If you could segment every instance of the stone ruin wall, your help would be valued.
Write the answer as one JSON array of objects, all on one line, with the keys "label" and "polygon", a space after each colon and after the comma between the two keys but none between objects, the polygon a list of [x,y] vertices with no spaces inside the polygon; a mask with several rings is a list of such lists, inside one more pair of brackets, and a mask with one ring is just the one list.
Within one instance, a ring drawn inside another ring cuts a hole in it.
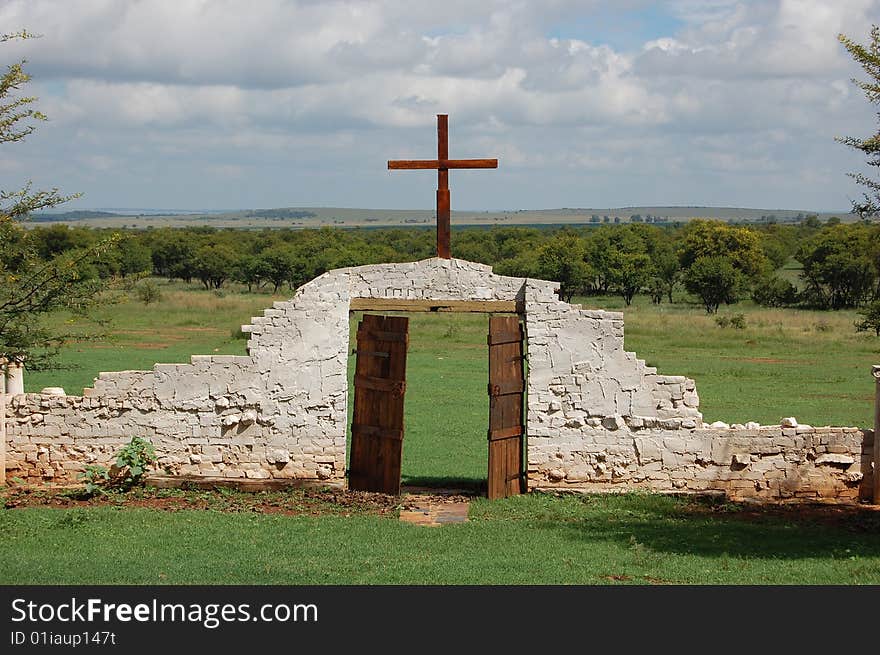
[{"label": "stone ruin wall", "polygon": [[330,271],[298,289],[292,299],[277,303],[242,329],[251,333],[247,356],[193,356],[190,364],[156,364],[152,370],[102,373],[82,396],[24,394],[7,397],[7,476],[34,482],[73,482],[88,463],[111,464],[115,454],[133,435],[147,438],[155,445],[163,471],[174,475],[213,478],[285,479],[343,485],[346,444],[350,299],[517,301],[524,307],[528,358],[527,415],[528,487],[594,490],[641,488],[662,491],[723,491],[736,498],[831,497],[852,501],[870,490],[872,432],[851,428],[703,424],[695,382],[682,376],[661,375],[623,347],[623,314],[582,308],[559,301],[552,282],[494,275],[489,267],[465,261],[434,258],[413,263],[375,265]]}]

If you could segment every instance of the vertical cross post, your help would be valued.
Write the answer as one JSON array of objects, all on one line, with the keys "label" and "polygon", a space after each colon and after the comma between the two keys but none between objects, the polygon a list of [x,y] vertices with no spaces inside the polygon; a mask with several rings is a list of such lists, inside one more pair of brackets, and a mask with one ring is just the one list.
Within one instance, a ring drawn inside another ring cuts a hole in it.
[{"label": "vertical cross post", "polygon": [[448,168],[443,167],[441,162],[448,161],[448,114],[437,114],[438,149],[438,184],[436,204],[437,224],[437,257],[447,259],[451,257],[450,237],[451,227],[450,193],[448,183]]},{"label": "vertical cross post", "polygon": [[436,160],[388,160],[388,170],[411,170],[438,169],[438,186],[436,194],[437,238],[437,257],[447,259],[451,258],[450,238],[451,220],[449,180],[449,170],[454,168],[461,169],[498,168],[498,159],[480,159],[450,160],[448,154],[448,115],[444,114],[437,114],[438,156]]}]

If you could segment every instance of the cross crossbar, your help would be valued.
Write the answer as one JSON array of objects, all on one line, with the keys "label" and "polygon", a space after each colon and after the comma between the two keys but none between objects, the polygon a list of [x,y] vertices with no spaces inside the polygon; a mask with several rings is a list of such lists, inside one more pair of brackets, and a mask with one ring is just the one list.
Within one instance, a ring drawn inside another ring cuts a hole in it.
[{"label": "cross crossbar", "polygon": [[388,161],[388,170],[438,169],[485,169],[498,167],[498,159],[481,159],[447,160],[396,160]]},{"label": "cross crossbar", "polygon": [[437,209],[437,257],[450,259],[450,196],[448,184],[448,170],[453,169],[486,169],[498,167],[498,159],[463,159],[457,160],[448,158],[448,115],[438,113],[437,117],[438,141],[438,158],[431,160],[388,160],[388,170],[438,170]]}]

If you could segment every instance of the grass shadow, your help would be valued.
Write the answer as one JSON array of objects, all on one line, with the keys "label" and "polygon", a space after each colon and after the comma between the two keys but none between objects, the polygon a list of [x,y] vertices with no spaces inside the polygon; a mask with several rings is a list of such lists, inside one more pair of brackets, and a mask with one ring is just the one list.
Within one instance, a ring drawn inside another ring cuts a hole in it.
[{"label": "grass shadow", "polygon": [[717,557],[724,556],[758,559],[858,558],[880,556],[880,511],[869,507],[816,504],[776,505],[751,505],[731,503],[724,500],[627,495],[627,498],[587,497],[582,500],[589,507],[571,513],[568,517],[544,516],[541,522],[548,529],[562,529],[571,539],[612,542],[625,547],[637,547],[660,553]]},{"label": "grass shadow", "polygon": [[411,476],[403,475],[401,481],[402,487],[409,488],[426,488],[436,490],[453,490],[465,493],[469,495],[485,495],[487,488],[487,483],[485,479],[468,477],[448,476]]}]

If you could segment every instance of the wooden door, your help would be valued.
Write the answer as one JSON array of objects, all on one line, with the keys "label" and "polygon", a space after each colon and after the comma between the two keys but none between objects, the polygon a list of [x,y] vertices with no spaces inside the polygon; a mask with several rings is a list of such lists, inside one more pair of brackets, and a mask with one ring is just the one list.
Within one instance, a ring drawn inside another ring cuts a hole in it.
[{"label": "wooden door", "polygon": [[354,407],[352,425],[349,476],[349,488],[353,490],[372,491],[396,495],[400,492],[402,445],[404,431],[403,420],[406,360],[408,340],[408,318],[364,315],[357,332],[356,365],[354,384]]},{"label": "wooden door", "polygon": [[523,460],[524,359],[523,330],[518,316],[492,316],[489,322],[489,409],[488,498],[499,498],[522,493],[524,485]]}]

